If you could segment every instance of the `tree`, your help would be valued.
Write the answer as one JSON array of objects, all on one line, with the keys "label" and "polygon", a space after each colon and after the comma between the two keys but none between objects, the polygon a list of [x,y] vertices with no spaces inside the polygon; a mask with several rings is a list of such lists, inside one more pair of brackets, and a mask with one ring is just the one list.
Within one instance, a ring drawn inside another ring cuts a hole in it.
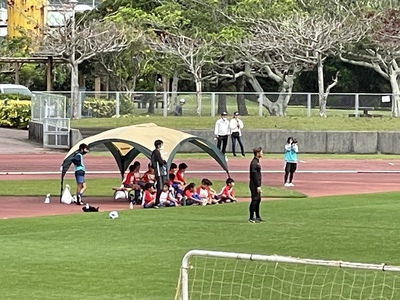
[{"label": "tree", "polygon": [[[65,21],[63,25],[55,29],[46,28],[45,33],[45,38],[40,41],[40,47],[41,51],[58,56],[69,64],[71,68],[71,92],[72,118],[79,118],[79,93],[78,68],[81,63],[88,60],[101,53],[118,53],[125,49],[131,42],[127,40],[125,29],[118,26],[107,18],[100,20],[86,20],[83,18],[76,22],[73,15],[71,19],[65,13]],[[131,32],[134,30],[139,38],[141,33],[133,28],[130,28]]]},{"label": "tree", "polygon": [[[310,66],[300,61],[295,60],[281,52],[275,46],[281,37],[277,36],[279,25],[278,19],[258,19],[252,18],[244,21],[248,29],[248,36],[238,43],[234,42],[229,46],[236,50],[237,55],[234,59],[233,64],[243,64],[243,71],[234,74],[235,77],[245,76],[247,81],[258,94],[262,95],[262,101],[263,105],[271,115],[280,116],[284,116],[286,107],[290,99],[295,79],[304,69]],[[260,77],[269,77],[280,85],[280,94],[277,101],[273,102],[265,96],[264,91],[258,79]]]},{"label": "tree", "polygon": [[374,13],[366,14],[366,18],[371,24],[367,37],[362,43],[348,47],[343,46],[343,51],[340,56],[342,61],[356,65],[373,69],[384,78],[390,82],[392,93],[392,117],[400,117],[400,69],[399,65],[400,57],[400,10],[396,9],[387,9],[380,14]]},{"label": "tree", "polygon": [[109,76],[112,77],[115,82],[116,89],[131,92],[135,91],[136,87],[137,81],[140,76],[147,67],[147,65],[150,61],[143,44],[143,41],[138,40],[129,44],[129,46],[120,52],[104,53],[105,52],[96,55],[96,59]]},{"label": "tree", "polygon": [[193,77],[196,88],[196,100],[197,106],[196,111],[199,116],[201,115],[201,111],[202,99],[201,94],[202,92],[203,68],[207,63],[211,63],[216,51],[214,47],[214,41],[208,41],[200,36],[190,37],[183,34],[177,29],[165,33],[165,39],[161,40],[159,36],[153,34],[149,35],[148,43],[154,51],[177,57],[182,62],[186,69]]},{"label": "tree", "polygon": [[[0,81],[5,82],[22,84],[32,89],[36,90],[45,89],[46,87],[44,78],[45,74],[45,66],[42,64],[36,64],[28,63],[30,64],[18,63],[2,63],[0,69]],[[30,56],[30,51],[29,47],[32,43],[30,38],[26,36],[20,37],[7,37],[0,42],[0,56],[5,57],[23,57]]]},{"label": "tree", "polygon": [[340,15],[332,17],[328,14],[322,15],[294,14],[273,26],[266,27],[265,37],[269,35],[274,42],[274,50],[281,56],[291,61],[308,65],[312,68],[316,66],[317,70],[320,112],[320,116],[326,116],[326,109],[327,99],[330,91],[338,82],[338,71],[331,84],[326,87],[324,81],[324,62],[328,57],[337,55],[339,46],[344,43],[348,44],[358,42],[365,34],[366,28],[364,23],[360,23],[349,14],[345,16]]}]

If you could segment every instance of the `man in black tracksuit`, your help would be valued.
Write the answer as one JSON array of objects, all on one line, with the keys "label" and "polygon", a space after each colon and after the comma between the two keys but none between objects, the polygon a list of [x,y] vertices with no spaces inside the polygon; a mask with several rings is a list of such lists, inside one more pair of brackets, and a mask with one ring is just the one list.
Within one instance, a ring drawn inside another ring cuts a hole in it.
[{"label": "man in black tracksuit", "polygon": [[[250,215],[249,219],[249,223],[256,223],[263,222],[262,218],[261,220],[259,209],[260,211],[261,193],[262,178],[261,171],[261,167],[259,161],[263,154],[262,147],[257,147],[253,149],[254,157],[250,164],[250,179],[249,186],[251,194],[251,202],[249,208]],[[255,215],[256,218],[254,218],[254,213]]]},{"label": "man in black tracksuit", "polygon": [[166,162],[163,158],[161,154],[161,152],[163,145],[164,144],[162,140],[156,140],[154,143],[155,148],[152,153],[151,156],[151,164],[155,170],[156,186],[157,191],[155,201],[156,206],[158,207],[160,199],[160,196],[163,188],[163,184],[168,181],[166,177],[167,175]]}]

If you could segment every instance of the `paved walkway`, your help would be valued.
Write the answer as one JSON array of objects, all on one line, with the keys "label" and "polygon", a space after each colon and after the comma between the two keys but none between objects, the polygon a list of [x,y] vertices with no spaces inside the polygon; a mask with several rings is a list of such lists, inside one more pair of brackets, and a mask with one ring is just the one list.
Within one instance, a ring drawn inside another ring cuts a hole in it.
[{"label": "paved walkway", "polygon": [[32,154],[49,153],[60,152],[51,149],[47,149],[36,143],[34,143],[28,140],[28,130],[9,129],[0,127],[0,154]]}]

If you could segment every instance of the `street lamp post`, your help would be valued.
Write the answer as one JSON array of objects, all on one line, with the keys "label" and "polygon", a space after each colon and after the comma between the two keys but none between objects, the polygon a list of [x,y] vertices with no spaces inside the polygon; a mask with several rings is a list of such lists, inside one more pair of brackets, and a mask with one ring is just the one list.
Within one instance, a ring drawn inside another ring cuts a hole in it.
[{"label": "street lamp post", "polygon": [[69,4],[70,4],[72,9],[71,24],[71,56],[70,60],[71,66],[71,93],[72,115],[75,119],[80,117],[79,96],[78,68],[76,60],[76,21],[75,10],[77,3],[78,5],[78,0],[69,0]]}]

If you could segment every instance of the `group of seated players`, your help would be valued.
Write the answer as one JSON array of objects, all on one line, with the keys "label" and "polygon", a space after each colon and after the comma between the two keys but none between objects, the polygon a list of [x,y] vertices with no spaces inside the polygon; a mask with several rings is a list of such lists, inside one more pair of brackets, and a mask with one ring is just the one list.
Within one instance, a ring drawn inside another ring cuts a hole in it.
[{"label": "group of seated players", "polygon": [[156,185],[155,171],[149,162],[148,169],[142,176],[140,172],[140,162],[136,161],[129,167],[129,171],[123,180],[122,184],[124,188],[130,190],[129,195],[129,200],[133,203],[143,205],[144,208],[178,206],[182,205],[186,206],[193,205],[208,205],[233,202],[237,201],[234,194],[234,181],[231,177],[226,180],[226,185],[219,193],[212,189],[212,183],[208,178],[203,178],[199,186],[192,182],[188,184],[185,180],[185,172],[188,167],[186,163],[180,163],[178,167],[175,163],[171,163],[168,178],[168,182],[164,182],[161,194],[159,200],[159,204],[156,204]]}]

